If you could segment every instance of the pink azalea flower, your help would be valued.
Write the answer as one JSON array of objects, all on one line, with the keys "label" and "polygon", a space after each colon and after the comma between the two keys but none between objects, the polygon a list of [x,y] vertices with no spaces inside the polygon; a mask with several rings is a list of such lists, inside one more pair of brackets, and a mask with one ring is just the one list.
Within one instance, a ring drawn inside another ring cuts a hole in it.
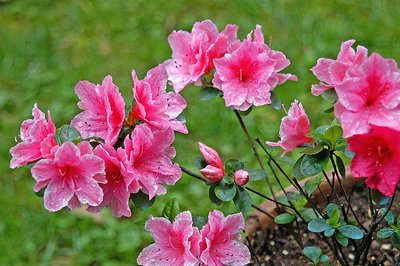
[{"label": "pink azalea flower", "polygon": [[75,86],[75,91],[80,100],[78,107],[84,111],[79,114],[71,121],[71,125],[78,129],[83,138],[94,137],[99,137],[105,140],[105,143],[112,145],[116,143],[124,121],[125,111],[125,104],[117,86],[113,84],[112,77],[108,75],[103,81],[101,85],[93,84],[87,81],[81,81]]},{"label": "pink azalea flower", "polygon": [[232,52],[224,54],[224,57],[214,60],[216,71],[213,81],[214,86],[224,92],[223,96],[227,107],[231,107],[243,111],[247,110],[251,105],[260,106],[271,103],[270,95],[272,90],[278,85],[283,83],[287,80],[297,80],[296,76],[289,74],[284,74],[278,73],[289,65],[290,61],[285,57],[283,53],[270,49],[264,42],[264,37],[258,24],[254,33],[254,40],[251,39],[251,32],[248,38],[241,43],[236,42],[232,47]]},{"label": "pink azalea flower", "polygon": [[87,211],[98,212],[107,205],[111,210],[114,216],[119,217],[123,216],[130,217],[131,215],[131,211],[129,207],[129,201],[131,193],[137,193],[140,188],[133,169],[132,162],[128,160],[128,156],[125,150],[121,147],[116,150],[111,146],[107,144],[96,146],[94,154],[103,160],[105,164],[105,170],[107,182],[104,184],[100,184],[104,194],[103,200],[101,204],[95,207],[89,207]]},{"label": "pink azalea flower", "polygon": [[312,86],[312,94],[316,96],[321,94],[325,91],[334,87],[342,82],[346,79],[347,75],[347,71],[353,67],[358,67],[366,61],[368,55],[368,51],[365,47],[361,46],[357,46],[356,52],[352,47],[356,40],[349,40],[341,44],[341,49],[338,55],[336,60],[329,59],[323,58],[318,59],[317,63],[318,64],[311,69],[313,73],[321,82]]},{"label": "pink azalea flower", "polygon": [[355,152],[355,155],[351,163],[351,170],[353,177],[360,178],[366,178],[366,183],[370,188],[379,190],[384,195],[392,197],[400,180],[400,144],[398,140],[400,139],[400,132],[389,128],[372,126],[369,133],[361,135],[355,135],[348,139],[349,150]]},{"label": "pink azalea flower", "polygon": [[106,181],[104,177],[104,163],[102,159],[94,155],[91,147],[88,142],[80,142],[77,147],[71,142],[65,142],[62,146],[58,148],[54,155],[54,159],[43,159],[36,163],[31,170],[32,175],[36,182],[34,189],[36,192],[46,187],[44,195],[44,205],[47,210],[54,212],[59,210],[67,206],[72,209],[79,207],[82,204],[87,204],[90,206],[97,206],[103,201],[103,192],[98,183]]},{"label": "pink azalea flower", "polygon": [[156,242],[148,246],[139,254],[137,261],[139,265],[152,266],[181,265],[194,266],[199,264],[198,255],[199,257],[199,245],[201,238],[198,229],[192,226],[192,217],[190,212],[183,212],[177,215],[173,223],[164,218],[153,218],[151,215],[146,224],[145,229],[150,232]]},{"label": "pink azalea flower", "polygon": [[224,172],[224,166],[222,161],[218,153],[213,149],[200,142],[198,144],[202,155],[205,161],[208,165],[204,168],[200,170],[200,171],[204,177],[211,181],[216,182],[217,182],[221,181],[225,173]]},{"label": "pink azalea flower", "polygon": [[245,170],[241,169],[237,171],[234,174],[233,178],[236,184],[240,186],[244,186],[245,185],[249,182],[250,178],[250,176],[248,172]]},{"label": "pink azalea flower", "polygon": [[283,117],[280,127],[279,134],[281,140],[277,142],[273,142],[267,141],[266,143],[270,146],[281,146],[284,150],[283,156],[288,152],[296,148],[298,146],[312,141],[314,140],[306,135],[310,132],[310,122],[306,113],[301,103],[296,100],[294,100],[288,112],[287,116]]},{"label": "pink azalea flower", "polygon": [[177,93],[170,92],[166,92],[166,85],[168,77],[164,65],[159,65],[159,66],[150,70],[143,81],[139,81],[134,70],[132,72],[132,76],[134,80],[134,96],[135,100],[132,113],[133,119],[137,119],[149,124],[152,128],[165,129],[169,127],[179,132],[186,134],[188,133],[185,123],[176,119],[187,105],[183,97]]},{"label": "pink azalea flower", "polygon": [[33,119],[27,119],[21,124],[19,137],[21,141],[11,148],[10,152],[12,156],[10,167],[13,168],[20,167],[43,158],[47,158],[52,156],[54,152],[53,148],[57,146],[54,137],[56,129],[51,117],[50,112],[48,112],[48,121],[46,121],[44,113],[35,104],[32,110]]},{"label": "pink azalea flower", "polygon": [[386,127],[396,129],[400,129],[400,72],[394,60],[390,59],[385,59],[374,52],[362,65],[349,71],[347,77],[342,83],[335,85],[335,90],[338,96],[338,100],[335,106],[335,115],[341,123],[343,130],[343,137],[346,138],[356,134],[363,134],[369,132],[371,125]]},{"label": "pink azalea flower", "polygon": [[241,213],[230,215],[225,218],[222,212],[215,210],[209,213],[208,218],[208,222],[201,231],[202,241],[200,244],[200,249],[201,253],[200,258],[201,262],[208,266],[217,266],[230,265],[235,266],[250,264],[251,255],[247,246],[242,243],[239,239],[239,234],[244,230],[244,219]]},{"label": "pink azalea flower", "polygon": [[174,185],[180,178],[182,174],[181,170],[178,164],[174,164],[171,160],[176,156],[175,149],[171,146],[174,141],[174,131],[171,129],[152,131],[147,124],[140,124],[135,127],[130,137],[127,137],[124,142],[124,146],[129,159],[133,164],[133,170],[143,192],[149,195],[150,200],[156,195],[161,195],[166,193],[165,184],[170,185]]},{"label": "pink azalea flower", "polygon": [[227,25],[224,31],[219,33],[215,24],[209,20],[195,23],[190,33],[185,31],[175,31],[170,34],[168,41],[173,51],[172,58],[166,62],[166,69],[168,73],[169,80],[171,81],[175,91],[180,92],[184,87],[193,82],[197,85],[201,85],[201,78],[204,74],[208,73],[214,68],[213,59],[222,57],[226,52],[229,46],[236,38],[238,26],[234,25]]}]

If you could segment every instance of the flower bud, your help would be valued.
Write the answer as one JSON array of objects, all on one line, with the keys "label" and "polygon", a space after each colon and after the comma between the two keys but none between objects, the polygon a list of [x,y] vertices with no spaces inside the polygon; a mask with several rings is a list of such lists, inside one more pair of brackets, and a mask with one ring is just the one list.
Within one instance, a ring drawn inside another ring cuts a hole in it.
[{"label": "flower bud", "polygon": [[222,180],[224,175],[224,171],[221,169],[211,165],[207,165],[206,167],[200,170],[201,174],[207,179],[210,181],[214,182],[218,182]]},{"label": "flower bud", "polygon": [[223,163],[218,153],[213,149],[200,142],[198,143],[202,155],[206,163],[213,166],[217,168],[223,169]]},{"label": "flower bud", "polygon": [[236,184],[240,186],[243,186],[247,184],[249,180],[249,173],[245,170],[241,169],[237,171],[236,171],[233,177]]}]

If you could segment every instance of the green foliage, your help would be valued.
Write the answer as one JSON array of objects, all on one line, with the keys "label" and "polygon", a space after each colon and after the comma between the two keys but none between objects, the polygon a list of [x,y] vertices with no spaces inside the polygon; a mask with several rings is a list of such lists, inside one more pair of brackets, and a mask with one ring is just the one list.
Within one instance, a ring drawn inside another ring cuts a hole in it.
[{"label": "green foliage", "polygon": [[351,225],[344,225],[338,228],[338,230],[345,236],[349,238],[357,240],[363,238],[364,234],[362,230],[355,226]]},{"label": "green foliage", "polygon": [[271,96],[270,94],[271,102],[270,106],[277,110],[280,110],[282,108],[282,104],[281,99],[277,96],[275,92],[271,91]]},{"label": "green foliage", "polygon": [[202,88],[199,93],[199,98],[204,101],[208,101],[213,99],[222,94],[223,93],[219,90],[213,87],[202,87]]},{"label": "green foliage", "polygon": [[322,249],[318,247],[312,246],[308,246],[303,249],[303,253],[306,257],[310,259],[311,262],[315,265],[319,265],[320,262],[324,262],[328,261],[329,257],[323,254]]},{"label": "green foliage", "polygon": [[56,132],[55,136],[55,140],[59,146],[66,142],[69,141],[71,142],[80,141],[81,136],[78,130],[73,127],[69,125],[63,125],[62,127],[57,129]]},{"label": "green foliage", "polygon": [[235,172],[239,170],[244,168],[244,164],[236,159],[230,159],[225,162],[225,171],[227,175],[232,176],[233,176]]},{"label": "green foliage", "polygon": [[306,155],[303,159],[301,163],[301,173],[305,176],[314,176],[318,174],[322,171],[323,171],[325,167],[329,160],[329,151],[325,149],[323,150],[317,154],[313,155]]},{"label": "green foliage", "polygon": [[219,200],[220,199],[222,201],[229,201],[233,199],[235,197],[236,193],[236,186],[233,182],[229,177],[224,177],[224,178],[219,184],[215,186],[215,194]]},{"label": "green foliage", "polygon": [[278,224],[288,224],[292,222],[296,217],[295,215],[288,213],[284,213],[277,215],[274,219],[274,221]]},{"label": "green foliage", "polygon": [[162,216],[173,222],[176,216],[180,213],[180,209],[178,200],[176,198],[172,198],[174,199],[169,200],[165,205],[162,212]]},{"label": "green foliage", "polygon": [[236,186],[237,190],[235,197],[234,196],[233,201],[236,207],[239,211],[243,213],[247,213],[251,208],[252,201],[250,196],[248,192],[243,188],[239,186]]},{"label": "green foliage", "polygon": [[148,195],[143,193],[144,192],[140,191],[137,193],[133,194],[132,193],[130,198],[134,205],[138,208],[144,211],[148,210],[155,202],[156,197],[154,197],[150,200]]},{"label": "green foliage", "polygon": [[254,181],[263,180],[268,177],[267,173],[264,170],[260,169],[256,169],[252,170],[247,170],[250,176],[250,181]]}]

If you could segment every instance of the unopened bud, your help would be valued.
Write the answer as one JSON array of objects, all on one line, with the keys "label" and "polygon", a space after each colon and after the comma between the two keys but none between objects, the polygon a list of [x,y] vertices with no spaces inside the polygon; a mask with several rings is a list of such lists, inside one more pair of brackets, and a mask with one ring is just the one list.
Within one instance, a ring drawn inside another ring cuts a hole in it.
[{"label": "unopened bud", "polygon": [[249,173],[245,170],[241,169],[237,171],[236,171],[233,178],[234,178],[235,183],[240,186],[243,186],[247,184],[249,180]]}]

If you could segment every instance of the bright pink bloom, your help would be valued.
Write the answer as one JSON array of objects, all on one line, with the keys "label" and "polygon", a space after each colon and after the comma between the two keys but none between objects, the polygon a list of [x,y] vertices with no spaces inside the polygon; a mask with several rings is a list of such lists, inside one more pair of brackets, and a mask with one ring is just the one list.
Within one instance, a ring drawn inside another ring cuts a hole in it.
[{"label": "bright pink bloom", "polygon": [[239,234],[244,230],[244,219],[241,213],[230,215],[225,218],[222,212],[215,210],[209,213],[208,218],[208,222],[201,231],[202,241],[200,244],[200,249],[201,253],[200,258],[201,262],[208,266],[219,266],[226,265],[239,266],[248,264],[250,261],[251,255],[247,246],[242,243],[239,239]]},{"label": "bright pink bloom", "polygon": [[341,123],[343,130],[343,137],[347,138],[353,135],[368,133],[372,125],[400,129],[400,72],[394,60],[390,59],[385,59],[374,52],[362,65],[349,71],[347,77],[342,83],[335,85],[335,90],[338,96],[338,100],[335,106],[335,115]]},{"label": "bright pink bloom", "polygon": [[234,174],[233,178],[236,184],[240,186],[244,186],[245,185],[249,182],[250,176],[248,172],[245,170],[241,169],[237,171]]},{"label": "bright pink bloom", "polygon": [[37,182],[33,189],[37,192],[46,186],[44,197],[44,205],[46,209],[52,212],[57,211],[66,206],[72,209],[79,207],[82,204],[87,204],[90,206],[97,206],[103,201],[103,192],[98,183],[106,181],[104,175],[104,163],[102,159],[94,155],[91,147],[88,142],[80,142],[77,147],[71,142],[66,142],[55,152],[54,159],[43,159],[36,163],[34,167],[31,169],[32,175]]},{"label": "bright pink bloom", "polygon": [[288,112],[287,116],[283,117],[280,127],[279,134],[281,140],[277,142],[273,142],[267,141],[266,144],[270,146],[281,146],[284,150],[283,156],[288,152],[296,148],[298,146],[312,141],[314,140],[306,135],[310,132],[310,122],[306,113],[301,103],[296,100],[294,100]]},{"label": "bright pink bloom", "polygon": [[329,59],[323,58],[318,59],[317,63],[318,64],[311,69],[313,73],[321,82],[312,86],[312,94],[316,96],[321,94],[325,91],[334,87],[342,82],[347,78],[348,70],[354,67],[358,67],[366,61],[368,55],[368,51],[365,47],[361,46],[357,46],[356,52],[352,47],[356,40],[349,40],[341,44],[341,49],[338,55],[336,60]]},{"label": "bright pink bloom", "polygon": [[176,155],[175,149],[171,146],[174,141],[174,132],[171,128],[164,130],[152,131],[147,124],[140,124],[135,127],[130,137],[127,137],[124,142],[125,149],[128,156],[128,160],[132,161],[135,175],[139,182],[142,191],[146,194],[148,194],[150,199],[157,195],[165,194],[167,190],[163,185],[173,185],[179,180],[182,175],[179,165],[171,161]]},{"label": "bright pink bloom", "polygon": [[150,70],[143,81],[139,81],[134,70],[132,72],[132,76],[134,80],[134,96],[135,100],[132,114],[133,118],[149,124],[152,128],[165,129],[169,127],[176,131],[186,134],[188,131],[184,122],[176,119],[187,105],[183,97],[177,93],[171,92],[166,93],[166,86],[168,77],[164,65],[159,65],[159,66]]},{"label": "bright pink bloom", "polygon": [[367,178],[366,183],[370,188],[379,190],[382,194],[392,197],[400,180],[400,132],[389,128],[372,126],[369,133],[361,135],[355,135],[348,139],[349,150],[355,152],[355,155],[351,163],[351,170],[353,177],[360,178]]},{"label": "bright pink bloom", "polygon": [[137,193],[140,188],[133,169],[132,162],[128,160],[128,157],[125,150],[121,147],[116,150],[111,146],[107,144],[103,144],[96,147],[94,154],[103,160],[105,164],[105,168],[107,183],[103,184],[100,184],[104,194],[103,200],[101,204],[95,207],[88,208],[88,211],[97,212],[106,206],[110,208],[114,216],[119,217],[123,216],[130,217],[131,215],[131,211],[129,207],[129,201],[131,193]]},{"label": "bright pink bloom", "polygon": [[193,82],[197,85],[201,85],[201,78],[204,74],[208,73],[214,68],[213,59],[222,57],[226,53],[228,48],[236,38],[238,26],[234,25],[227,25],[224,31],[219,33],[215,24],[209,20],[195,23],[190,33],[185,31],[175,31],[170,34],[168,41],[173,51],[172,58],[166,62],[166,69],[168,73],[169,80],[171,81],[175,91],[180,92],[184,87]]},{"label": "bright pink bloom", "polygon": [[84,111],[79,114],[71,121],[71,125],[78,129],[83,138],[94,137],[99,137],[105,140],[105,143],[112,145],[116,143],[124,121],[125,111],[125,104],[121,94],[117,86],[113,84],[112,77],[108,75],[103,81],[101,85],[91,83],[87,81],[81,81],[75,86],[75,91],[80,100],[78,107]]},{"label": "bright pink bloom", "polygon": [[54,123],[52,122],[50,112],[48,112],[48,122],[46,121],[44,113],[35,104],[32,110],[33,119],[27,119],[21,124],[19,137],[21,141],[11,148],[10,152],[12,156],[10,167],[13,168],[20,167],[34,161],[51,156],[54,152],[53,147],[57,147],[54,137],[56,129]]},{"label": "bright pink bloom", "polygon": [[208,165],[204,168],[200,170],[200,171],[204,177],[205,177],[209,180],[214,182],[218,182],[221,181],[224,175],[224,166],[222,161],[218,153],[213,149],[200,142],[198,144],[202,155],[205,161]]},{"label": "bright pink bloom", "polygon": [[182,212],[176,216],[175,220],[171,225],[171,222],[164,218],[153,218],[151,215],[146,223],[145,228],[153,236],[155,243],[148,246],[139,254],[137,261],[139,265],[152,266],[183,265],[192,266],[199,265],[199,245],[201,238],[198,229],[192,226],[192,217],[190,212]]},{"label": "bright pink bloom", "polygon": [[253,42],[250,33],[247,39],[240,44],[237,41],[234,46],[236,49],[231,52],[224,55],[224,57],[214,60],[216,71],[213,81],[214,86],[224,92],[223,96],[227,107],[231,107],[243,111],[247,110],[251,105],[260,106],[271,103],[270,95],[272,90],[278,85],[283,83],[287,80],[297,80],[296,76],[289,74],[284,74],[278,73],[289,65],[290,61],[280,52],[272,50],[264,43],[264,38],[259,25],[257,25],[254,35],[255,35]]}]

